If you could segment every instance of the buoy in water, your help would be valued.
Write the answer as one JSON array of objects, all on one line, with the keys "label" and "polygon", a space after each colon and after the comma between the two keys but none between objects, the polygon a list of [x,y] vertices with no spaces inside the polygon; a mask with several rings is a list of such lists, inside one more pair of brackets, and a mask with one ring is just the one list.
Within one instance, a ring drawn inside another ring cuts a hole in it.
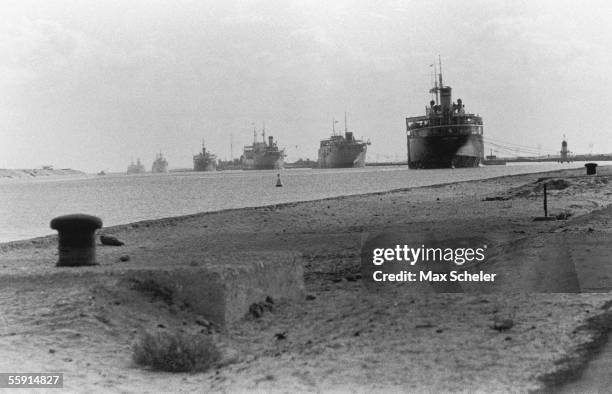
[{"label": "buoy in water", "polygon": [[277,178],[276,187],[281,187],[283,186],[280,178],[280,174],[277,174]]}]

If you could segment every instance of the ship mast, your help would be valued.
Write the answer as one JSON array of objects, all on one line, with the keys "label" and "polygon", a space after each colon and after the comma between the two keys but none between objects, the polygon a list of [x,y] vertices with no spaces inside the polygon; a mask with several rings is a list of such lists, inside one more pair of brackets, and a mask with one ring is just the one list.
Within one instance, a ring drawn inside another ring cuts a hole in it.
[{"label": "ship mast", "polygon": [[435,68],[435,60],[434,63],[430,64],[430,68],[432,68],[431,73],[431,84],[432,88],[430,88],[431,100],[435,102],[436,98],[434,89],[436,79]]},{"label": "ship mast", "polygon": [[335,129],[335,125],[336,121],[335,118],[332,118],[332,135],[335,136],[336,134]]},{"label": "ship mast", "polygon": [[438,64],[436,69],[436,64],[435,59],[433,64],[429,67],[434,66],[434,76],[433,81],[434,85],[430,92],[432,95],[435,94],[435,105],[440,104],[441,97],[440,96],[440,90],[445,86],[443,85],[442,72],[441,58],[439,54]]},{"label": "ship mast", "polygon": [[[437,79],[438,74],[435,60],[434,58],[434,63],[431,65],[434,67],[433,74],[433,86],[431,90],[430,88],[430,92],[432,95],[435,94],[434,99],[435,97],[435,105],[439,105],[439,89]],[[440,77],[440,82],[441,80],[441,75]],[[440,83],[440,88],[441,86],[441,81]]]},{"label": "ship mast", "polygon": [[262,138],[264,143],[266,143],[265,134],[265,122],[262,122]]},{"label": "ship mast", "polygon": [[439,85],[441,89],[443,87],[442,72],[441,58],[439,54]]}]

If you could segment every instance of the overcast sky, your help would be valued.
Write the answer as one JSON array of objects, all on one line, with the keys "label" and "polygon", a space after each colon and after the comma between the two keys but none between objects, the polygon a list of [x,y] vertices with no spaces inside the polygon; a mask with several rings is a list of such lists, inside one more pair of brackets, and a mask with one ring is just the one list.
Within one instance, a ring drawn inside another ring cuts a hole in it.
[{"label": "overcast sky", "polygon": [[139,157],[149,169],[157,151],[163,151],[172,168],[189,167],[204,138],[208,148],[222,158],[230,158],[230,142],[233,137],[233,156],[238,158],[244,145],[251,144],[253,124],[273,135],[292,161],[300,157],[316,159],[319,140],[330,135],[334,116],[342,127],[344,112],[348,112],[349,128],[359,137],[371,140],[368,160],[385,160],[406,157],[405,117],[423,114],[431,84],[430,63],[441,54],[445,83],[453,87],[453,99],[462,98],[468,111],[483,115],[485,138],[539,148],[544,152],[558,152],[563,134],[567,136],[570,150],[577,152],[612,152],[612,40],[612,3],[605,1],[336,1],[222,1],[154,0],[8,1],[0,1],[0,168],[32,168],[47,164],[89,171],[124,171],[131,160]]}]

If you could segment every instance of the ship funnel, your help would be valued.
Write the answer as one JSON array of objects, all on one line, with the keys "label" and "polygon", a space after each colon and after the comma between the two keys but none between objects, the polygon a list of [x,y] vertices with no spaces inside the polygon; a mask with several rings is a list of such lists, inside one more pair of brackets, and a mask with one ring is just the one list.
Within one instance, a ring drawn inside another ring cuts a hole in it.
[{"label": "ship funnel", "polygon": [[440,88],[440,95],[442,110],[443,113],[446,113],[452,110],[452,91],[451,87],[447,86],[445,87]]},{"label": "ship funnel", "polygon": [[273,136],[269,136],[268,138],[269,142],[269,146],[272,147],[273,145]]}]

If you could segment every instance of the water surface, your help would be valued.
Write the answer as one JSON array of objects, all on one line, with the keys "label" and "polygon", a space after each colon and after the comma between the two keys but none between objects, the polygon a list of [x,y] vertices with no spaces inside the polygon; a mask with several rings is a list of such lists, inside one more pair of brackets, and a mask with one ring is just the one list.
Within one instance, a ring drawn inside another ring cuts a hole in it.
[{"label": "water surface", "polygon": [[277,171],[228,171],[218,172],[91,176],[85,179],[63,178],[2,181],[0,185],[0,242],[29,238],[54,233],[49,227],[49,221],[56,216],[72,213],[87,213],[102,217],[105,226],[121,224],[144,220],[232,208],[259,206],[278,203],[310,200],[345,195],[366,193],[460,181],[488,178],[497,176],[578,167],[582,167],[584,163],[559,164],[555,163],[541,163],[477,168],[426,170],[409,170],[406,166],[384,167],[369,167],[361,169],[297,169],[280,171],[284,187],[275,187]]}]

